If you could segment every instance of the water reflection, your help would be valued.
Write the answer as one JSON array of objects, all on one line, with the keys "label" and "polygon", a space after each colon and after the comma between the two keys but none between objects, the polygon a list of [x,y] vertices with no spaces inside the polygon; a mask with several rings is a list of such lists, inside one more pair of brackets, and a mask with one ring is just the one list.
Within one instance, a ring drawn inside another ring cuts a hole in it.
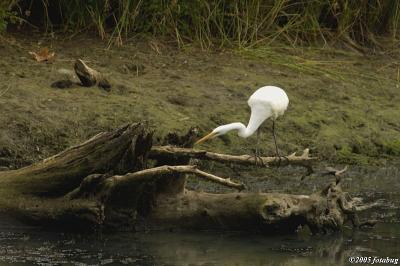
[{"label": "water reflection", "polygon": [[158,263],[166,263],[170,265],[319,265],[323,264],[340,265],[346,265],[350,256],[398,256],[400,245],[399,237],[400,233],[400,225],[381,225],[373,231],[362,231],[354,232],[347,230],[342,234],[327,236],[311,236],[305,232],[296,236],[264,237],[255,235],[229,234],[220,235],[206,234],[199,235],[189,234],[167,234],[159,236],[166,241],[162,243],[156,240],[157,236],[151,235],[146,236],[145,243],[149,243],[149,249]]},{"label": "water reflection", "polygon": [[372,256],[396,258],[399,254],[400,246],[400,224],[379,224],[375,229],[367,231],[355,231],[347,230],[343,233],[327,236],[310,236],[306,231],[296,235],[269,237],[239,233],[230,233],[218,234],[211,232],[194,233],[188,232],[174,232],[128,233],[88,235],[65,234],[46,232],[40,232],[32,228],[3,228],[0,233],[0,265],[58,265],[62,264],[75,265],[189,265],[197,266],[214,265],[322,265],[347,265],[349,256]]}]

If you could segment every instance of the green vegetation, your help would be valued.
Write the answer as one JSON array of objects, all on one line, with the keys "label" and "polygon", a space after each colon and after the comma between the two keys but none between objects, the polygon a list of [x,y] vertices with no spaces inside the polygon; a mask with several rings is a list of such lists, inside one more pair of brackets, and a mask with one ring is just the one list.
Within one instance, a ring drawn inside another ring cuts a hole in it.
[{"label": "green vegetation", "polygon": [[[113,1],[107,0],[15,0],[0,3],[0,31],[18,22],[27,27],[37,27],[42,31],[62,33],[77,36],[68,42],[40,35],[41,42],[19,45],[10,40],[0,52],[4,61],[0,69],[0,76],[11,86],[0,88],[0,102],[8,103],[0,107],[0,123],[0,147],[7,147],[16,158],[26,162],[45,157],[102,130],[115,128],[126,122],[144,119],[157,126],[157,135],[162,136],[171,131],[183,131],[192,126],[200,126],[202,133],[220,124],[235,121],[247,122],[248,117],[247,98],[255,88],[267,84],[282,86],[288,93],[291,101],[287,114],[279,124],[279,141],[284,152],[298,151],[308,147],[321,158],[348,163],[365,164],[400,155],[399,132],[399,93],[400,80],[399,51],[395,44],[400,30],[400,0],[341,1],[331,0],[247,0],[239,1],[217,0],[164,0],[160,1],[126,0]],[[48,87],[58,74],[55,69],[70,67],[65,64],[79,57],[88,60],[97,68],[111,75],[114,85],[110,94],[94,89],[83,90],[79,88],[63,91],[55,91]],[[250,152],[252,140],[242,140],[231,134],[213,141],[211,149],[235,153]],[[57,60],[50,65],[38,65],[23,56],[22,47],[28,51],[38,50],[37,43],[42,43],[56,52]],[[94,31],[110,45],[125,45],[121,48],[104,50],[104,45],[90,38],[79,39],[79,32]],[[369,56],[359,52],[372,47],[387,49]],[[239,48],[219,54],[215,53],[221,45]],[[269,132],[265,130],[266,151],[272,151]],[[132,43],[129,37],[144,33],[152,38],[137,38]],[[171,42],[187,48],[176,54]],[[129,71],[140,65],[144,69],[143,73]],[[190,43],[200,44],[202,49],[210,49],[206,54]],[[44,95],[49,98],[49,102],[41,102]],[[72,110],[61,106],[72,106]]]},{"label": "green vegetation", "polygon": [[394,141],[385,143],[385,149],[386,153],[391,155],[400,156],[400,139]]},{"label": "green vegetation", "polygon": [[0,33],[5,31],[7,28],[8,23],[12,23],[15,24],[21,21],[19,18],[18,16],[17,18],[16,12],[12,11],[12,7],[14,6],[14,3],[0,2]]},{"label": "green vegetation", "polygon": [[179,45],[189,42],[199,42],[204,49],[217,45],[233,45],[239,47],[246,47],[264,43],[270,43],[276,40],[283,40],[292,45],[313,44],[323,45],[327,43],[340,41],[354,47],[363,46],[380,46],[379,37],[384,36],[394,40],[398,37],[400,21],[400,2],[396,0],[362,0],[358,1],[348,0],[299,0],[295,1],[283,0],[246,0],[242,1],[220,0],[191,0],[187,1],[169,0],[154,1],[134,0],[89,0],[85,1],[75,0],[15,0],[0,6],[0,27],[4,28],[10,17],[8,12],[13,11],[30,25],[43,26],[50,31],[58,30],[77,32],[84,30],[96,30],[100,36],[112,43],[121,44],[126,37],[140,33],[148,33],[160,36],[173,37]]}]

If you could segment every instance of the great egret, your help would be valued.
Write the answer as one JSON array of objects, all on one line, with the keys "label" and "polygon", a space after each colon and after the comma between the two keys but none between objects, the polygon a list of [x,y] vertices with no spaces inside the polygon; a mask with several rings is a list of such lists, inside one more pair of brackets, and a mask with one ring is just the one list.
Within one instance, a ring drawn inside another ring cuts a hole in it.
[{"label": "great egret", "polygon": [[220,126],[216,128],[211,132],[196,142],[195,144],[199,144],[208,140],[225,134],[233,130],[238,130],[238,137],[246,138],[252,135],[257,131],[256,158],[259,157],[258,150],[260,127],[265,120],[271,117],[272,119],[272,129],[275,146],[276,156],[280,158],[276,140],[275,121],[279,116],[283,115],[288,106],[289,100],[287,95],[283,89],[275,86],[265,86],[256,90],[250,97],[248,101],[248,104],[251,109],[251,115],[247,127],[243,124],[239,122],[236,122]]}]

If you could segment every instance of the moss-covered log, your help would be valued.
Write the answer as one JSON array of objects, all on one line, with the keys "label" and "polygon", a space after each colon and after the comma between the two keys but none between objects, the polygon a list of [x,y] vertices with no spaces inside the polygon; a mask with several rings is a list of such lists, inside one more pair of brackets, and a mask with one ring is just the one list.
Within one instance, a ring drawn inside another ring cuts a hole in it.
[{"label": "moss-covered log", "polygon": [[[347,201],[340,187],[340,182],[330,184],[321,192],[310,195],[295,195],[271,193],[254,193],[240,192],[221,194],[215,194],[191,191],[184,188],[186,175],[198,176],[227,187],[242,190],[243,185],[233,180],[206,173],[191,165],[163,165],[180,162],[189,163],[189,159],[171,156],[166,161],[160,160],[151,163],[157,167],[148,168],[148,158],[152,145],[152,133],[145,125],[138,123],[125,126],[112,132],[102,133],[97,135],[85,142],[40,162],[18,170],[0,172],[0,212],[27,222],[32,222],[42,225],[56,225],[60,228],[72,227],[78,229],[111,227],[121,229],[177,228],[255,230],[266,232],[292,232],[302,225],[308,225],[313,232],[323,232],[331,230],[340,230],[346,219],[357,220],[350,201]],[[184,138],[169,138],[166,143],[189,147],[193,144],[193,135],[194,129]],[[356,220],[356,227],[361,224]]]},{"label": "moss-covered log", "polygon": [[155,205],[157,206],[150,215],[148,221],[153,226],[162,226],[168,228],[186,228],[217,229],[259,231],[273,234],[296,231],[301,225],[308,225],[313,233],[333,231],[340,230],[347,218],[340,205],[343,193],[340,187],[333,182],[324,191],[309,195],[294,195],[274,193],[237,193],[217,194],[188,191],[178,196],[163,195],[159,197]]},{"label": "moss-covered log", "polygon": [[131,124],[112,132],[101,133],[81,144],[70,148],[54,156],[27,167],[16,170],[0,172],[0,210],[22,218],[29,221],[54,223],[65,222],[92,224],[101,224],[104,219],[102,212],[102,207],[99,202],[87,199],[66,200],[64,196],[79,187],[84,179],[93,173],[104,174],[117,174],[138,171],[145,167],[147,153],[151,147],[151,133],[141,124]]}]

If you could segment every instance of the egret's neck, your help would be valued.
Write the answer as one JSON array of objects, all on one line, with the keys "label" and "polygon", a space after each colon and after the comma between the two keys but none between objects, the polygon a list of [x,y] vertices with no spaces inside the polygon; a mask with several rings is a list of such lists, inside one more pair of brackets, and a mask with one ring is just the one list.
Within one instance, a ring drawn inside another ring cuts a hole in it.
[{"label": "egret's neck", "polygon": [[239,122],[234,122],[236,123],[232,123],[218,127],[219,131],[220,131],[221,135],[233,130],[237,130],[238,132],[238,136],[245,138],[246,138],[252,135],[255,131],[255,130],[248,128],[243,124]]}]

